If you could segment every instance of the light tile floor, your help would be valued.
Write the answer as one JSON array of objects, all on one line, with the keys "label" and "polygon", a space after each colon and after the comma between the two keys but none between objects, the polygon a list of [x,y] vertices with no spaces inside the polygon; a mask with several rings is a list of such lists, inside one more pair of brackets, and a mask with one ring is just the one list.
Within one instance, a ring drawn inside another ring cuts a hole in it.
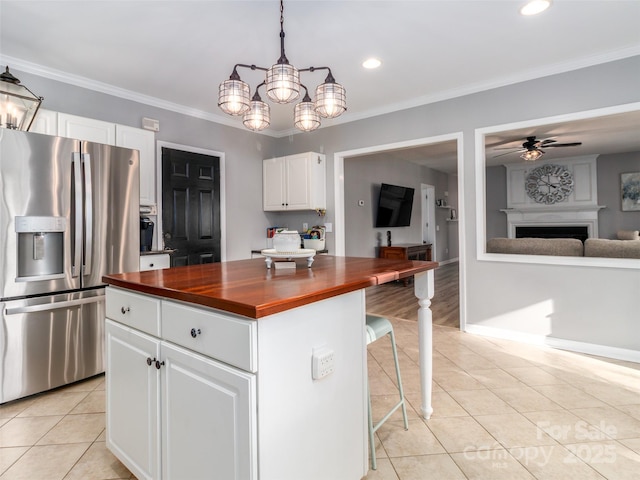
[{"label": "light tile floor", "polygon": [[[483,479],[640,479],[640,364],[605,359],[466,334],[447,327],[434,326],[434,368],[433,417],[427,421],[418,415],[420,404],[417,330],[415,322],[393,319],[398,346],[404,386],[409,404],[409,431],[404,430],[399,411],[376,433],[377,471],[369,471],[366,480]],[[41,480],[71,479],[96,480],[136,478],[105,448],[104,417],[104,376],[98,376],[83,382],[0,406],[0,480],[18,479]],[[369,346],[369,367],[374,417],[380,418],[396,399],[393,361],[388,341],[382,339]]]}]

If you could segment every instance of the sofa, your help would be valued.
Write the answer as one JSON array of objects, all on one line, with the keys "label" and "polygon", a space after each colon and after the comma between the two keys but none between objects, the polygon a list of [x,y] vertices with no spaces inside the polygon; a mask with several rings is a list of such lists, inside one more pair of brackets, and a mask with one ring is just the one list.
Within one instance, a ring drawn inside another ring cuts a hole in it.
[{"label": "sofa", "polygon": [[581,240],[570,238],[492,238],[487,243],[487,253],[564,256],[574,256],[640,259],[640,238],[627,240],[591,238],[587,239],[583,244]]}]

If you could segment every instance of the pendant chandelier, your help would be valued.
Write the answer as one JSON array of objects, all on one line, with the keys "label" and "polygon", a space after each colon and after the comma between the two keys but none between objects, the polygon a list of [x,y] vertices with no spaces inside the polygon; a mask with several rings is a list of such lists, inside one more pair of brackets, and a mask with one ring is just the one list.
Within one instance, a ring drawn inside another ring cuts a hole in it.
[{"label": "pendant chandelier", "polygon": [[[264,86],[267,98],[276,103],[285,104],[299,99],[301,88],[305,93],[301,102],[294,106],[294,124],[296,128],[306,132],[314,130],[320,126],[321,118],[336,118],[346,110],[346,92],[344,87],[336,82],[329,67],[311,67],[299,69],[290,64],[285,54],[284,43],[285,34],[283,27],[283,0],[280,0],[280,46],[281,54],[276,64],[268,68],[245,64],[236,64],[229,79],[220,84],[219,89],[218,105],[225,113],[237,116],[242,115],[245,127],[254,131],[261,131],[270,125],[270,106],[260,98],[259,89]],[[306,86],[300,83],[300,72],[313,72],[317,70],[327,70],[328,74],[322,84],[318,85],[315,91],[315,100],[312,100]],[[237,71],[238,67],[247,68],[266,72],[264,81],[257,86],[253,97],[250,96],[250,86],[241,80]]]},{"label": "pendant chandelier", "polygon": [[43,98],[37,96],[26,87],[20,84],[20,80],[11,74],[7,65],[5,72],[0,75],[0,126],[5,128],[28,131],[38,110]]}]

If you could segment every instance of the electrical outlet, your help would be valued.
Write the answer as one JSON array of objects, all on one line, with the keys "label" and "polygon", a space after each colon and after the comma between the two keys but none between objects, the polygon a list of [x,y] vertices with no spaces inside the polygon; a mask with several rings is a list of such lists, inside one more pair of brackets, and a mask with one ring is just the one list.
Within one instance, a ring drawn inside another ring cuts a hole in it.
[{"label": "electrical outlet", "polygon": [[329,375],[334,372],[334,351],[326,347],[321,347],[312,349],[312,377],[315,381],[321,379]]},{"label": "electrical outlet", "polygon": [[331,233],[333,231],[332,228],[332,223],[326,223],[324,224],[325,228],[325,232],[327,233]]},{"label": "electrical outlet", "polygon": [[308,228],[308,223],[304,222],[302,225],[302,228],[304,232],[308,231],[309,227]]}]

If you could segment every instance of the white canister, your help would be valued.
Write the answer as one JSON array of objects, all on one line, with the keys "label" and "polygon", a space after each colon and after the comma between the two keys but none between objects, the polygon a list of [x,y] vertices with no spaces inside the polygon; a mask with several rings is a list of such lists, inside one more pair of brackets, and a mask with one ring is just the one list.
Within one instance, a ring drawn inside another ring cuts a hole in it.
[{"label": "white canister", "polygon": [[287,230],[276,233],[273,238],[273,246],[276,252],[297,252],[300,248],[300,237],[297,231],[290,231]]}]

